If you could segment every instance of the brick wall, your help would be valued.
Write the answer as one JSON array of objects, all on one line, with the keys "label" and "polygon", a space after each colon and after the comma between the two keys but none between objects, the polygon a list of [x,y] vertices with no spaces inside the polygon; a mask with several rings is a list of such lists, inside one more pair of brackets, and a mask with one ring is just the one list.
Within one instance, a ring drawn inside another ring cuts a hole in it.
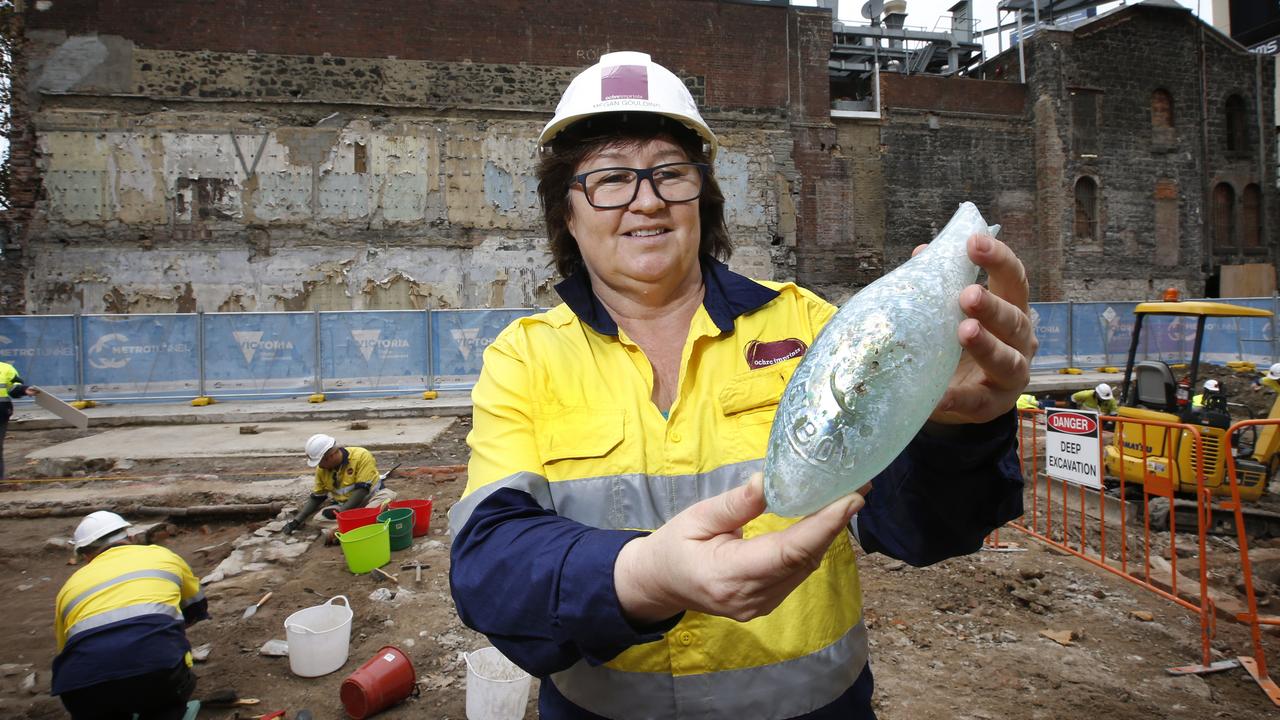
[{"label": "brick wall", "polygon": [[4,32],[11,42],[11,63],[15,71],[10,79],[11,104],[9,110],[10,116],[9,145],[7,162],[9,171],[8,207],[0,218],[0,241],[3,245],[3,261],[0,265],[0,314],[20,313],[25,309],[26,277],[24,258],[39,186],[39,175],[36,166],[35,132],[32,126],[25,76],[15,70],[24,66],[27,57],[22,16],[11,11],[5,11],[0,17],[4,25],[0,32]]},{"label": "brick wall", "polygon": [[778,107],[787,105],[786,9],[706,0],[631,0],[623,13],[617,4],[590,0],[404,0],[364,3],[345,0],[290,0],[174,3],[166,0],[58,0],[48,12],[27,11],[29,29],[120,36],[147,50],[188,51],[366,58],[585,67],[610,50],[643,50],[674,70],[707,77],[710,107]]}]

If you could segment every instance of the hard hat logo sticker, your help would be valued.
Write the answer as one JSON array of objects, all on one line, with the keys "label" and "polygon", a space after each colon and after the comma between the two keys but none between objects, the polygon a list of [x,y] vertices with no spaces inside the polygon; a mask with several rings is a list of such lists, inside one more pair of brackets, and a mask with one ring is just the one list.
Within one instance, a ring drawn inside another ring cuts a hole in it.
[{"label": "hard hat logo sticker", "polygon": [[647,67],[635,65],[622,65],[604,69],[601,74],[601,101],[620,99],[648,99],[648,90]]}]

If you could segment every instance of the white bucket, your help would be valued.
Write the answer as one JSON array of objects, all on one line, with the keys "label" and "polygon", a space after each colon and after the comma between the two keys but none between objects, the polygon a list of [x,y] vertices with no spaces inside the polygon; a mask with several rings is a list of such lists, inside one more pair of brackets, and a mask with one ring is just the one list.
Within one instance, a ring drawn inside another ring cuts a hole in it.
[{"label": "white bucket", "polygon": [[494,647],[487,647],[465,654],[467,673],[466,698],[466,716],[468,720],[520,720],[524,717],[531,685],[531,676],[513,663]]},{"label": "white bucket", "polygon": [[[288,653],[291,671],[298,676],[313,677],[324,675],[339,669],[347,661],[353,613],[345,596],[335,596],[323,604],[294,612],[284,622],[289,649]],[[343,604],[339,605],[333,603],[340,599]]]}]

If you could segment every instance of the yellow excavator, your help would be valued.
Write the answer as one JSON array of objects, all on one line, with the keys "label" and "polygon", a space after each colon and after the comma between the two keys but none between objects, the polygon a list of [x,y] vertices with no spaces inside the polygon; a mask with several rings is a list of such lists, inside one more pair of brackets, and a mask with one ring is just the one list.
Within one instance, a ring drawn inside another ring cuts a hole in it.
[{"label": "yellow excavator", "polygon": [[[1194,405],[1190,396],[1197,385],[1206,320],[1210,318],[1266,318],[1274,315],[1270,311],[1226,303],[1203,301],[1164,301],[1138,304],[1135,309],[1135,324],[1126,364],[1124,383],[1117,413],[1118,417],[1197,425],[1201,438],[1205,487],[1216,495],[1231,495],[1226,473],[1227,430],[1232,423],[1225,396],[1207,397],[1204,406]],[[1112,477],[1123,477],[1127,486],[1142,486],[1151,494],[1194,497],[1196,486],[1196,447],[1190,432],[1124,422],[1104,451],[1105,468]],[[1242,502],[1258,501],[1280,462],[1280,432],[1271,424],[1258,431],[1248,427],[1235,441],[1237,481]],[[1144,319],[1153,316],[1178,316],[1194,320],[1195,330],[1192,358],[1184,376],[1176,378],[1170,365],[1158,360],[1135,361]],[[1270,411],[1270,418],[1280,418],[1280,397]]]}]

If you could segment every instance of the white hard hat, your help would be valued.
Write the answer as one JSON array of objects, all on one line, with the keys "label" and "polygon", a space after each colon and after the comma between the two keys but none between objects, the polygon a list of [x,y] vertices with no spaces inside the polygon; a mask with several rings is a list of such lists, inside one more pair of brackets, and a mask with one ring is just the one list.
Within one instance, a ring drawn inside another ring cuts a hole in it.
[{"label": "white hard hat", "polygon": [[697,133],[707,144],[709,157],[714,160],[718,144],[717,138],[702,118],[691,94],[682,81],[668,69],[652,61],[647,53],[625,51],[604,54],[596,65],[589,67],[574,78],[560,99],[553,118],[544,128],[539,137],[539,146],[545,145],[572,123],[598,114],[634,112],[653,113],[672,118]]},{"label": "white hard hat", "polygon": [[1100,383],[1095,387],[1095,391],[1099,398],[1103,400],[1111,400],[1113,397],[1113,392],[1111,386],[1106,383]]},{"label": "white hard hat", "polygon": [[1220,388],[1219,383],[1216,379],[1206,379],[1203,384],[1203,390],[1210,392],[1218,392]]},{"label": "white hard hat", "polygon": [[73,547],[78,550],[82,549],[112,534],[130,527],[132,525],[118,514],[108,511],[96,511],[86,516],[79,524],[73,534]]},{"label": "white hard hat", "polygon": [[336,444],[336,440],[331,436],[324,434],[313,434],[306,442],[305,447],[305,451],[308,457],[308,465],[315,468],[320,462],[328,451]]},{"label": "white hard hat", "polygon": [[1270,379],[1276,380],[1280,380],[1280,362],[1272,364],[1270,368],[1263,374]]}]

